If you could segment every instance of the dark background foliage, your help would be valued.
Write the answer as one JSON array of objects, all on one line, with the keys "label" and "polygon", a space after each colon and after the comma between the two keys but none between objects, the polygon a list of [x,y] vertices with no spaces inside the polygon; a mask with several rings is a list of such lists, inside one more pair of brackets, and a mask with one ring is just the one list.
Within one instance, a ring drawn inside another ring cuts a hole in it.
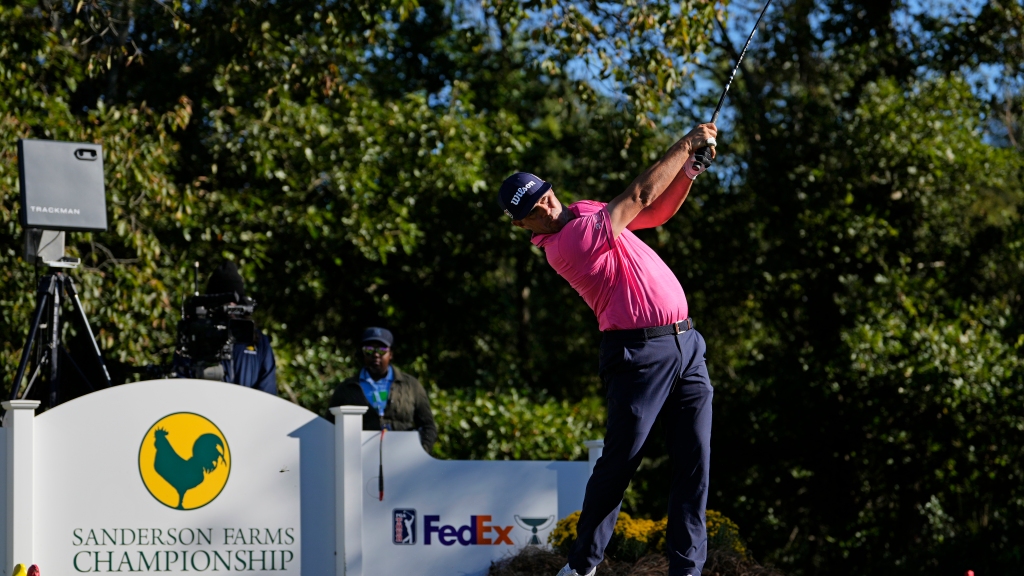
[{"label": "dark background foliage", "polygon": [[[85,261],[76,275],[103,352],[119,380],[140,378],[131,369],[169,360],[180,298],[191,290],[190,263],[238,262],[259,305],[258,321],[276,342],[281,396],[323,413],[333,385],[356,369],[355,338],[366,324],[386,325],[397,333],[396,362],[426,382],[442,429],[439,456],[469,458],[583,458],[582,440],[600,436],[602,387],[595,370],[599,335],[591,311],[496,208],[494,188],[511,170],[531,170],[553,182],[563,200],[612,198],[714,105],[758,6],[707,1],[614,3],[502,0],[250,1],[10,0],[0,3],[0,333],[0,360],[10,381],[20,356],[37,273],[21,257],[15,141],[20,137],[95,141],[104,145],[111,230],[71,236],[69,251]],[[730,93],[717,161],[673,222],[642,234],[679,276],[709,349],[708,362],[716,387],[711,506],[738,522],[754,555],[796,574],[1018,574],[1024,566],[1024,368],[1021,364],[1024,227],[1021,217],[1024,8],[1007,0],[965,5],[893,2],[776,0]],[[658,431],[624,505],[634,516],[663,517],[669,463]]]}]

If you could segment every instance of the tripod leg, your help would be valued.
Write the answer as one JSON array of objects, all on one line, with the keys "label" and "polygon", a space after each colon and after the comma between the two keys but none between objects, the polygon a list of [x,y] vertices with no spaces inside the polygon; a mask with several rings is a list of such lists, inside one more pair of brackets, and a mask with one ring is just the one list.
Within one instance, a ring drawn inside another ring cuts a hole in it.
[{"label": "tripod leg", "polygon": [[52,315],[52,323],[50,327],[50,342],[48,351],[50,366],[49,390],[48,403],[44,409],[53,408],[59,404],[59,358],[60,336],[60,315],[62,274],[58,272],[55,276],[55,283],[51,301]]},{"label": "tripod leg", "polygon": [[112,387],[112,382],[110,376],[97,343],[94,336],[83,308],[72,278],[68,275],[65,280],[65,288],[70,296],[75,309],[85,329],[91,343],[95,357],[102,370],[105,380],[105,387]]},{"label": "tripod leg", "polygon": [[34,317],[23,352],[12,388],[10,398],[12,400],[16,400],[26,368],[31,355],[31,350],[36,338],[41,321],[51,294],[54,288],[53,284],[54,278],[51,274],[40,279],[37,291],[37,302]]},{"label": "tripod leg", "polygon": [[42,364],[37,364],[31,375],[28,377],[28,382],[22,395],[22,399],[31,398],[30,393],[34,384],[39,376],[42,368]]}]

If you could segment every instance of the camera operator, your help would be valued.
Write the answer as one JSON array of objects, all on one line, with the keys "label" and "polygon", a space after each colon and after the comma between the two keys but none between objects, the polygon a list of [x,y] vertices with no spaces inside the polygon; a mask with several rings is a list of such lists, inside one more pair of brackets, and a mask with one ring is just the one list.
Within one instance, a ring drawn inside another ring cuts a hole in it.
[{"label": "camera operator", "polygon": [[[222,354],[212,363],[197,360],[196,354],[186,354],[180,345],[175,352],[171,371],[175,377],[212,379],[230,382],[277,395],[276,363],[269,337],[256,329],[250,317],[241,320],[251,325],[249,338],[235,339],[230,347],[230,355]],[[206,295],[231,294],[237,295],[238,302],[224,303],[229,307],[252,306],[253,302],[245,294],[244,283],[233,261],[224,261],[209,277],[206,289]],[[182,337],[183,328],[179,325],[179,344]]]}]

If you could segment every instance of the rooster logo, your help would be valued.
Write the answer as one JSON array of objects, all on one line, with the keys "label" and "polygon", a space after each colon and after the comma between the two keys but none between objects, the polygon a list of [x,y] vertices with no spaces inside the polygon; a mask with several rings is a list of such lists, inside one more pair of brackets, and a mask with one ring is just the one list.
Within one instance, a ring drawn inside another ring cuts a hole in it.
[{"label": "rooster logo", "polygon": [[139,467],[143,482],[152,496],[165,505],[180,510],[196,509],[210,503],[220,494],[227,481],[231,465],[230,451],[224,435],[211,421],[200,415],[191,413],[176,413],[163,418],[151,426],[144,437],[139,453]]}]

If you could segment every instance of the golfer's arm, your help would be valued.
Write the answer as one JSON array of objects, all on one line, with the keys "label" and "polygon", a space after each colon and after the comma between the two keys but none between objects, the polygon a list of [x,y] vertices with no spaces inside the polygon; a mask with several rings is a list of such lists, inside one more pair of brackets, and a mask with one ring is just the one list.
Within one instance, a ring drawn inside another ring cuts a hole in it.
[{"label": "golfer's arm", "polygon": [[636,230],[655,227],[663,225],[677,213],[687,197],[693,183],[686,175],[684,171],[680,170],[670,185],[651,205],[640,212],[626,228],[630,230]]},{"label": "golfer's arm", "polygon": [[[689,190],[690,181],[682,172],[683,166],[691,152],[687,139],[683,139],[672,146],[667,153],[646,171],[634,180],[624,192],[608,203],[607,208],[611,222],[613,237],[617,238],[625,228],[636,229],[660,225],[679,209]],[[658,202],[670,188],[674,188],[662,201]],[[679,186],[672,186],[681,178],[686,184],[679,182]],[[654,223],[661,215],[665,218],[659,222]],[[651,215],[643,214],[651,209]]]}]

